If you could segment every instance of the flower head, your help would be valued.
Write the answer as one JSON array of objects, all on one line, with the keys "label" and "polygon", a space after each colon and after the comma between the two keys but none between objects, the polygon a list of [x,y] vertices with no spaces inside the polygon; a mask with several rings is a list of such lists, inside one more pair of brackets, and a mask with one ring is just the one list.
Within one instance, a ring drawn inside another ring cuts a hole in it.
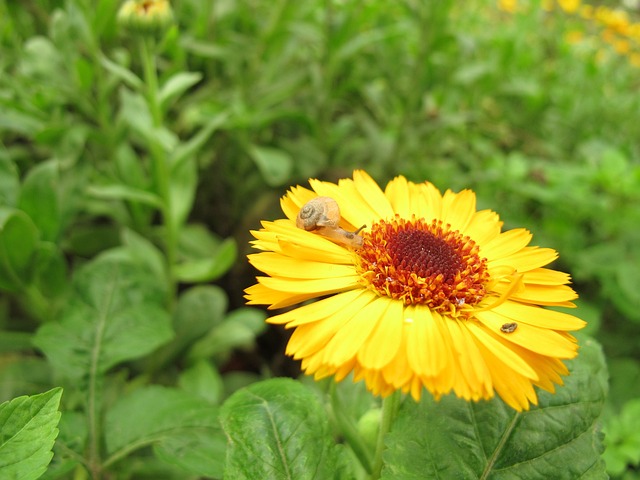
[{"label": "flower head", "polygon": [[[488,210],[476,211],[476,198],[472,190],[440,193],[431,183],[413,183],[400,176],[389,182],[384,191],[363,171],[355,171],[352,179],[343,179],[336,184],[310,179],[312,190],[295,186],[280,201],[287,218],[266,223],[254,234],[253,246],[262,252],[249,255],[250,263],[266,274],[246,290],[248,304],[266,304],[272,309],[292,306],[313,299],[318,300],[270,318],[270,322],[294,329],[286,353],[302,361],[303,370],[319,379],[330,375],[341,381],[351,372],[375,394],[385,396],[398,389],[411,394],[417,401],[425,388],[437,397],[452,392],[467,400],[489,399],[497,392],[505,402],[520,411],[538,402],[534,385],[552,392],[568,371],[562,360],[576,357],[578,346],[570,331],[582,328],[586,323],[573,316],[544,308],[548,306],[570,307],[577,296],[569,286],[569,275],[544,267],[557,257],[555,250],[528,246],[532,236],[525,228],[502,232],[498,214]],[[304,205],[312,199],[337,202],[339,217],[331,222],[323,212],[317,228],[296,220]]]},{"label": "flower head", "polygon": [[173,22],[173,14],[169,0],[127,0],[120,7],[117,18],[120,24],[132,32],[144,34],[150,34],[155,35],[164,32]]}]

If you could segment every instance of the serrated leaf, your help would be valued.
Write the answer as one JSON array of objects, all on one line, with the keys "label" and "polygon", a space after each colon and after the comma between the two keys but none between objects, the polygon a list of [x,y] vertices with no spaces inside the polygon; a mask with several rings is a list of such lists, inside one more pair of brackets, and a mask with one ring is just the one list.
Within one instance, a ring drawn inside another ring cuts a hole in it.
[{"label": "serrated leaf", "polygon": [[25,480],[38,478],[44,473],[53,456],[52,448],[58,433],[57,425],[60,419],[59,405],[62,393],[62,388],[56,388],[44,393],[30,397],[26,396],[19,397],[0,405],[0,478]]},{"label": "serrated leaf", "polygon": [[156,275],[125,259],[104,255],[76,270],[73,280],[73,293],[61,315],[60,321],[47,324],[38,329],[34,342],[47,356],[50,362],[59,373],[71,379],[80,378],[91,372],[101,374],[118,363],[146,355],[168,341],[172,336],[170,316],[164,307],[166,296],[165,286]]},{"label": "serrated leaf", "polygon": [[226,441],[218,423],[218,408],[201,398],[178,390],[157,386],[151,386],[136,391],[118,401],[107,413],[105,423],[105,433],[107,452],[112,456],[111,462],[139,448],[151,445],[158,449],[158,457],[196,473],[219,478],[222,472]]},{"label": "serrated leaf", "polygon": [[202,74],[198,72],[178,72],[169,78],[162,86],[158,95],[158,99],[163,109],[166,108],[169,102],[178,97],[191,87],[199,82],[202,78]]},{"label": "serrated leaf", "polygon": [[30,281],[28,269],[29,265],[38,243],[39,233],[33,222],[24,212],[12,208],[0,207],[0,288],[15,290],[22,288]]},{"label": "serrated leaf", "polygon": [[251,145],[247,151],[255,163],[267,184],[271,186],[279,186],[286,182],[290,177],[293,167],[293,160],[289,154],[282,150],[270,147],[264,147],[256,145]]},{"label": "serrated leaf", "polygon": [[221,423],[228,438],[227,455],[224,477],[236,480],[324,479],[345,478],[340,462],[339,450],[333,441],[326,412],[315,395],[301,384],[290,379],[278,378],[257,383],[235,393],[225,402],[221,410]]},{"label": "serrated leaf", "polygon": [[592,339],[582,340],[579,357],[567,363],[572,374],[565,378],[565,387],[557,387],[556,395],[539,391],[539,405],[526,412],[518,413],[496,398],[490,401],[470,402],[449,395],[436,402],[431,395],[424,393],[420,404],[407,397],[386,442],[388,448],[384,454],[385,466],[382,477],[388,480],[401,478],[405,480],[430,478],[509,479],[523,478],[584,479],[607,479],[603,460],[599,457],[603,449],[598,420],[606,394],[607,373],[601,349]]}]

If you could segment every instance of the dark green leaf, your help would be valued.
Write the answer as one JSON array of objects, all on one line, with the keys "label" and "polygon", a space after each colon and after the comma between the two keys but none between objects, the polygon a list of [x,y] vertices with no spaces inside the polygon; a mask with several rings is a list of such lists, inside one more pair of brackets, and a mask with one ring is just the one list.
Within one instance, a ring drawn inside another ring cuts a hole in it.
[{"label": "dark green leaf", "polygon": [[247,348],[253,345],[257,336],[266,329],[265,319],[267,315],[261,310],[245,307],[234,310],[226,317],[223,322],[210,330],[208,334],[195,343],[189,352],[188,359],[194,361],[198,359],[207,359],[213,357],[219,362],[223,362],[234,348]]},{"label": "dark green leaf", "polygon": [[30,281],[28,269],[38,242],[39,232],[30,218],[22,211],[0,206],[0,288],[12,290],[17,290],[25,287]]},{"label": "dark green leaf", "polygon": [[0,153],[0,206],[15,207],[17,201],[20,185],[18,171],[14,163],[4,151]]},{"label": "dark green leaf", "polygon": [[43,240],[55,242],[60,232],[62,221],[59,205],[57,188],[60,182],[59,177],[59,165],[57,161],[51,160],[40,164],[30,170],[24,180],[19,200],[19,207],[29,215],[40,231]]},{"label": "dark green leaf", "polygon": [[607,389],[607,374],[601,349],[592,339],[583,338],[579,356],[568,364],[571,373],[565,380],[565,386],[557,388],[556,394],[539,391],[539,405],[526,412],[518,413],[496,398],[490,401],[468,402],[449,395],[436,402],[430,394],[425,393],[420,404],[407,397],[388,438],[383,479],[465,478],[502,479],[552,478],[557,479],[607,479],[603,460],[599,457],[603,449],[598,419],[602,409]]},{"label": "dark green leaf", "polygon": [[45,393],[29,397],[25,396],[16,398],[0,405],[0,478],[25,480],[38,478],[44,473],[53,455],[52,448],[58,433],[57,425],[60,419],[60,413],[58,409],[62,393],[62,388],[55,388]]},{"label": "dark green leaf", "polygon": [[260,382],[237,392],[224,403],[221,412],[221,422],[229,440],[224,476],[236,480],[326,479],[345,478],[340,462],[340,453],[333,441],[326,413],[323,406],[312,392],[299,383],[292,380],[279,378]]},{"label": "dark green leaf", "polygon": [[160,349],[155,355],[160,363],[165,363],[170,361],[181,353],[196,340],[201,338],[210,330],[223,321],[228,302],[226,295],[223,290],[215,286],[208,285],[206,286],[197,286],[183,292],[178,299],[173,321],[175,336],[171,342]]},{"label": "dark green leaf", "polygon": [[134,392],[118,401],[106,414],[105,432],[107,451],[111,456],[110,463],[139,448],[153,444],[161,458],[196,473],[219,478],[221,476],[224,457],[225,439],[218,422],[218,408],[201,398],[182,391],[156,386],[151,386]]},{"label": "dark green leaf", "polygon": [[102,256],[84,266],[75,273],[73,280],[73,292],[59,322],[47,324],[38,330],[34,343],[43,350],[54,367],[61,374],[73,379],[92,373],[101,374],[120,362],[144,356],[169,340],[172,335],[170,317],[164,306],[166,299],[165,286],[157,276],[134,263],[115,257]]}]

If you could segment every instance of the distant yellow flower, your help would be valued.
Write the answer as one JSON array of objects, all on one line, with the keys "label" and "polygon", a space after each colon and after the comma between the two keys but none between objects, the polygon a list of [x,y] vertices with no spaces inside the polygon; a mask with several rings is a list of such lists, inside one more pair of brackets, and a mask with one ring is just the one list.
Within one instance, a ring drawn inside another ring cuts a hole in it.
[{"label": "distant yellow flower", "polygon": [[578,30],[571,30],[566,33],[565,36],[566,41],[570,44],[575,44],[581,42],[584,38],[584,34],[582,31]]},{"label": "distant yellow flower", "polygon": [[558,0],[558,2],[562,10],[568,13],[572,13],[576,12],[579,8],[581,3],[580,0]]},{"label": "distant yellow flower", "polygon": [[168,0],[127,0],[120,7],[117,17],[120,24],[131,31],[138,33],[151,33],[156,34],[162,32],[173,23],[173,12],[170,4]]},{"label": "distant yellow flower", "polygon": [[[333,375],[338,382],[353,372],[355,381],[362,380],[373,393],[386,396],[396,390],[408,392],[418,401],[424,387],[436,397],[452,392],[467,400],[489,399],[497,392],[507,404],[519,411],[538,403],[534,385],[551,392],[568,370],[561,360],[576,357],[578,346],[570,331],[582,328],[586,323],[573,316],[547,309],[541,306],[571,306],[577,295],[568,285],[570,276],[544,267],[558,256],[552,249],[527,246],[532,236],[525,228],[501,232],[502,223],[497,214],[489,210],[476,211],[476,195],[470,190],[440,193],[431,183],[413,183],[400,176],[389,182],[384,191],[364,171],[355,171],[352,179],[342,179],[336,184],[310,179],[311,190],[294,186],[280,202],[287,219],[261,223],[263,228],[254,232],[253,246],[262,252],[249,255],[250,263],[266,274],[246,290],[248,304],[265,304],[272,308],[288,307],[313,299],[320,299],[271,318],[269,322],[295,329],[285,352],[302,362],[302,370],[318,379]],[[296,227],[296,218],[302,206],[318,196],[336,213],[329,200],[334,198],[339,206],[338,224],[331,223],[324,214],[316,231]]]},{"label": "distant yellow flower", "polygon": [[517,10],[518,4],[518,0],[499,0],[498,3],[498,7],[499,9],[508,13],[513,13]]}]

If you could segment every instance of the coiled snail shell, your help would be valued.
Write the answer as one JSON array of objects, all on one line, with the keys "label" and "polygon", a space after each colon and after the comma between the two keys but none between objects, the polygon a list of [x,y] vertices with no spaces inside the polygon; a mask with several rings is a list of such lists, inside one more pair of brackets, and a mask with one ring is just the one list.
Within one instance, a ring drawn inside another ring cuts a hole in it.
[{"label": "coiled snail shell", "polygon": [[313,199],[306,203],[300,210],[296,218],[296,226],[307,231],[311,231],[336,243],[357,249],[363,245],[363,237],[358,234],[364,226],[359,229],[355,232],[350,232],[345,230],[339,226],[341,216],[338,204],[333,198],[321,196]]},{"label": "coiled snail shell", "polygon": [[321,227],[337,228],[340,220],[340,210],[337,202],[332,198],[323,196],[319,196],[306,203],[300,210],[296,219],[296,226],[305,230],[311,231]]}]

